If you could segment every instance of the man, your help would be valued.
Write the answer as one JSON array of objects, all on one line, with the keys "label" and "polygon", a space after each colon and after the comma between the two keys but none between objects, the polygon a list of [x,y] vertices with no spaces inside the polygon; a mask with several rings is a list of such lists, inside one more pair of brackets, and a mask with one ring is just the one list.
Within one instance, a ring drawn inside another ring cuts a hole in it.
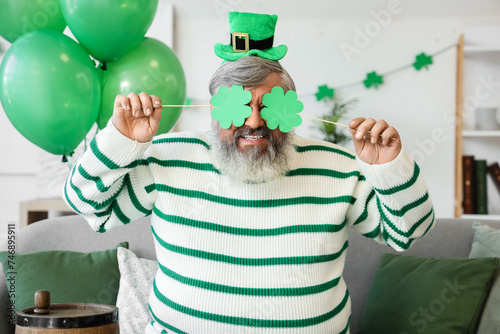
[{"label": "man", "polygon": [[382,120],[356,118],[349,123],[357,157],[339,146],[269,129],[260,114],[263,96],[278,85],[286,91],[295,88],[292,79],[277,61],[257,54],[223,62],[209,83],[212,96],[222,86],[241,85],[252,94],[251,113],[242,126],[223,129],[214,121],[211,133],[176,133],[155,137],[162,111],[160,98],[142,93],[116,97],[112,121],[97,135],[86,152],[75,166],[67,182],[64,195],[69,205],[86,218],[95,230],[102,232],[150,214],[159,268],[150,295],[149,305],[153,321],[147,328],[148,333],[321,333],[345,333],[349,332],[350,299],[342,275],[347,245],[347,228],[351,227],[368,237],[399,250],[408,248],[413,240],[424,235],[433,226],[434,214],[428,192],[417,166],[404,150],[398,132]]}]

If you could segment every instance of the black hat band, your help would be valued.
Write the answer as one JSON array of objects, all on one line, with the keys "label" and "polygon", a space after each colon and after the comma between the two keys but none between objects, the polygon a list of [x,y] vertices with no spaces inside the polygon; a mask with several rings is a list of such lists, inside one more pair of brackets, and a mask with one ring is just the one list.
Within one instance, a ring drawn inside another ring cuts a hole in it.
[{"label": "black hat band", "polygon": [[266,39],[260,40],[253,40],[249,38],[247,33],[234,33],[230,35],[230,45],[233,46],[233,52],[247,52],[252,49],[266,50],[272,48],[273,44],[274,36],[272,36]]}]

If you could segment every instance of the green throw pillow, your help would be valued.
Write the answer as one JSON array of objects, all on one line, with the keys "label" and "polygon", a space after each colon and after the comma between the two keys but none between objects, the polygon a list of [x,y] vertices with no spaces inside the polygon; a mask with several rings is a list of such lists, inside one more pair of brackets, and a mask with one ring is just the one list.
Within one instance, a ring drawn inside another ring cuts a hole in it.
[{"label": "green throw pillow", "polygon": [[[488,225],[478,222],[474,222],[473,227],[474,237],[469,258],[488,257],[500,257],[500,230],[492,228]],[[500,333],[500,313],[498,310],[500,303],[500,268],[497,268],[496,275],[493,281],[492,286],[487,298],[479,324],[477,334],[495,334]]]},{"label": "green throw pillow", "polygon": [[381,259],[369,292],[359,334],[368,333],[401,334],[426,333],[473,333],[476,328],[494,274],[500,259],[496,258],[463,259],[459,258],[450,258],[440,259],[384,254]]},{"label": "green throw pillow", "polygon": [[[34,306],[34,295],[37,290],[49,290],[51,297],[51,304],[60,303],[95,303],[115,305],[119,286],[120,274],[117,259],[117,249],[85,253],[66,251],[48,251],[26,254],[16,254],[14,259],[10,258],[8,252],[0,252],[0,258],[7,281],[7,287],[11,301],[16,311]],[[128,242],[122,242],[117,247],[128,248]]]}]

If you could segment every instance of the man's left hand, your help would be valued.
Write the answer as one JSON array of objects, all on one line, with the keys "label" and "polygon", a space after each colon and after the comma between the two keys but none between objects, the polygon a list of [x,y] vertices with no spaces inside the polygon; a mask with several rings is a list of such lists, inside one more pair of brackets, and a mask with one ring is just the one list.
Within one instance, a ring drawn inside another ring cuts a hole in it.
[{"label": "man's left hand", "polygon": [[349,124],[351,134],[353,137],[353,142],[357,156],[363,161],[369,164],[381,164],[389,162],[393,160],[399,155],[402,145],[399,134],[396,129],[383,120],[379,120],[360,118],[354,118]]}]

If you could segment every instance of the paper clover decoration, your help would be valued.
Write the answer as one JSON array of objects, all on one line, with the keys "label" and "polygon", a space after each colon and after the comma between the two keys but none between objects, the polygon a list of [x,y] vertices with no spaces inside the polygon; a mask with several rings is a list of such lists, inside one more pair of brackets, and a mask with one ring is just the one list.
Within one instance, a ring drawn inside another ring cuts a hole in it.
[{"label": "paper clover decoration", "polygon": [[369,87],[374,86],[377,90],[379,85],[383,84],[383,78],[375,72],[372,72],[367,74],[367,78],[363,82],[366,88],[371,88]]},{"label": "paper clover decoration", "polygon": [[234,85],[230,88],[223,86],[220,87],[217,94],[212,97],[211,101],[211,105],[214,106],[211,113],[213,119],[219,121],[220,126],[225,129],[231,128],[231,123],[238,127],[243,125],[246,118],[252,114],[252,109],[247,104],[251,101],[252,95],[250,91],[244,91],[242,85]]},{"label": "paper clover decoration", "polygon": [[428,65],[434,64],[433,63],[433,61],[432,56],[427,55],[424,53],[422,53],[416,56],[416,62],[412,64],[414,66],[416,70],[421,70],[419,69],[424,68],[428,70]]},{"label": "paper clover decoration", "polygon": [[[283,88],[276,86],[268,93],[263,96],[262,102],[265,106],[261,112],[261,117],[267,121],[267,125],[269,129],[273,130],[279,127],[280,131],[285,132],[289,132],[294,127],[299,126],[302,122],[302,117],[297,114],[302,111],[304,107],[302,102],[298,100],[296,92],[290,90],[285,94]],[[220,87],[217,94],[212,97],[211,104],[214,107],[211,114],[213,119],[219,121],[220,126],[225,129],[231,128],[231,123],[238,127],[243,125],[246,118],[252,114],[252,108],[248,105],[252,97],[251,92],[245,91],[241,85],[234,85],[230,88],[223,86]]]},{"label": "paper clover decoration", "polygon": [[316,96],[317,101],[324,100],[325,100],[328,98],[333,98],[334,96],[334,89],[327,86],[328,85],[323,85],[318,87],[318,92],[315,94]]},{"label": "paper clover decoration", "polygon": [[274,130],[279,126],[280,131],[285,132],[289,132],[293,127],[298,126],[302,123],[302,118],[299,114],[304,108],[303,103],[297,99],[297,95],[295,91],[289,90],[285,95],[283,88],[275,86],[270,93],[265,94],[263,97],[262,102],[266,107],[261,112],[261,117],[267,121],[267,125],[269,129]]}]

